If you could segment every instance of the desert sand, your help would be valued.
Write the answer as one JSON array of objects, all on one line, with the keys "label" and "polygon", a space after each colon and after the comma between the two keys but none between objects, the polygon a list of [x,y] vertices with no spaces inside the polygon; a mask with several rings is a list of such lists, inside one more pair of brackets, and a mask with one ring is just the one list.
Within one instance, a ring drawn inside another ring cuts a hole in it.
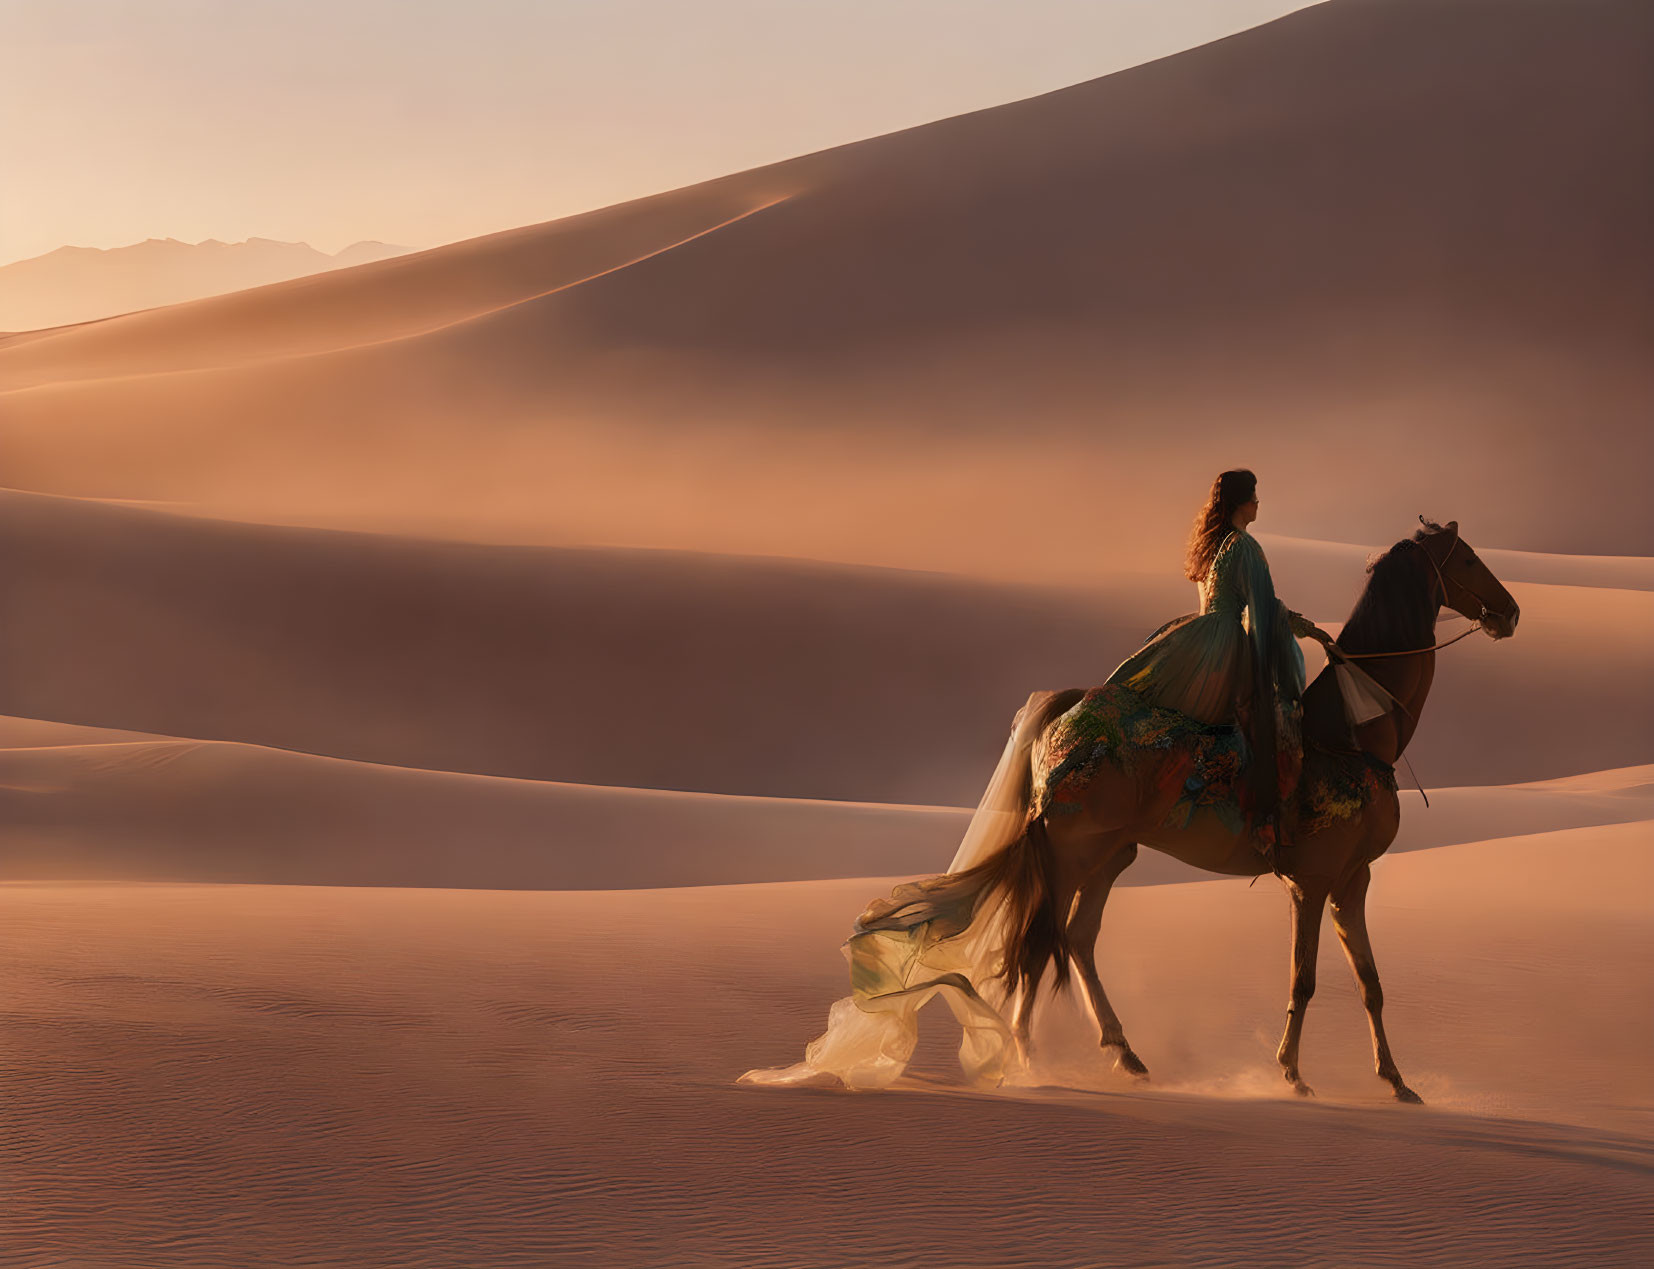
[{"label": "desert sand", "polygon": [[957,1088],[939,1010],[919,1069],[882,1095],[739,1088],[732,1079],[752,1061],[790,1061],[843,987],[835,941],[880,880],[595,893],[22,883],[0,889],[9,977],[4,1119],[10,1187],[6,1245],[17,1263],[738,1265],[1644,1263],[1654,1250],[1654,1115],[1645,1074],[1654,1028],[1646,988],[1654,831],[1648,821],[1419,851],[1380,864],[1371,911],[1399,1061],[1430,1107],[1396,1108],[1371,1074],[1361,1009],[1330,945],[1306,1037],[1306,1073],[1322,1097],[1292,1100],[1272,1063],[1286,992],[1285,901],[1271,885],[1221,881],[1129,889],[1118,896],[1100,945],[1117,1003],[1156,1082],[1127,1087],[1092,1052],[1072,999],[1049,1002],[1036,1032],[1049,1053],[1041,1087],[977,1094]]},{"label": "desert sand", "polygon": [[[152,739],[0,748],[0,810],[9,829],[0,847],[0,878],[603,890],[933,873],[949,860],[970,818],[968,808],[758,797],[570,784],[392,767],[235,743]],[[1393,853],[1502,836],[1654,819],[1654,765],[1527,784],[1430,789],[1428,809],[1415,790],[1404,793],[1405,817]],[[1194,880],[1204,874],[1148,851],[1120,880],[1125,885]]]},{"label": "desert sand", "polygon": [[[575,783],[818,799],[973,806],[1017,710],[1032,690],[1098,683],[1155,628],[1196,601],[1173,567],[1145,574],[1128,558],[1086,587],[1004,583],[991,577],[683,551],[511,546],[237,523],[39,495],[0,494],[0,714],[185,738],[246,742],[381,764]],[[1523,608],[1521,636],[1499,644],[1478,634],[1447,649],[1412,761],[1428,787],[1525,781],[1654,761],[1654,591],[1613,586],[1574,585],[1541,559],[1536,583],[1505,579]],[[1277,590],[1295,607],[1336,630],[1363,580],[1360,548],[1309,550],[1289,542],[1271,546]]]},{"label": "desert sand", "polygon": [[[550,223],[216,298],[0,339],[0,1071],[0,1264],[77,1266],[1638,1265],[1654,1262],[1654,521],[1649,518],[1650,174],[1654,17],[1633,0],[1335,0],[1250,32],[1100,81]],[[916,1065],[884,1094],[736,1086],[743,1070],[793,1063],[846,986],[839,946],[866,900],[946,866],[1018,708],[1032,690],[1091,685],[1195,597],[1178,570],[1188,518],[1216,470],[1240,462],[1262,474],[1261,539],[1283,599],[1336,632],[1374,554],[1431,518],[1451,519],[1522,607],[1513,639],[1465,638],[1444,652],[1402,783],[1401,835],[1375,869],[1370,911],[1396,1057],[1427,1107],[1398,1107],[1372,1073],[1365,1021],[1329,929],[1303,1054],[1315,1101],[1293,1099],[1273,1060],[1287,999],[1287,905],[1275,881],[1220,881],[1148,852],[1123,876],[1100,939],[1104,978],[1153,1080],[1132,1084],[1105,1064],[1072,997],[1044,1003],[1032,1078],[986,1093],[961,1085],[946,1013],[930,1009]]]}]

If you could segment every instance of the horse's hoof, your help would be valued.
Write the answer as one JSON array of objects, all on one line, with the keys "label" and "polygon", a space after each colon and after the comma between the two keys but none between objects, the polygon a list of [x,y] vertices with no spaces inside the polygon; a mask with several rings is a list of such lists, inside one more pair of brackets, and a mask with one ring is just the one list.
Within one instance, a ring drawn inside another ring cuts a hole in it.
[{"label": "horse's hoof", "polygon": [[1138,1080],[1147,1081],[1149,1077],[1148,1069],[1138,1056],[1127,1046],[1121,1046],[1115,1065],[1116,1069],[1123,1071]]},{"label": "horse's hoof", "polygon": [[1294,1092],[1300,1097],[1312,1099],[1315,1095],[1313,1089],[1299,1077],[1290,1074],[1287,1079],[1291,1084]]},{"label": "horse's hoof", "polygon": [[1397,1083],[1394,1090],[1396,1099],[1399,1103],[1414,1105],[1424,1105],[1423,1099],[1415,1092],[1405,1084]]}]

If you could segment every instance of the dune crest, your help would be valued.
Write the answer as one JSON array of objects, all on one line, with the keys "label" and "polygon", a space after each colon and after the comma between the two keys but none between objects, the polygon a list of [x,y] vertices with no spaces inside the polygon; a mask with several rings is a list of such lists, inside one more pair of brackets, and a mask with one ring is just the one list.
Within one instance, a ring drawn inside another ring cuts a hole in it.
[{"label": "dune crest", "polygon": [[[1507,0],[1490,41],[1486,7],[1463,0],[1318,5],[1244,34],[1100,80],[591,213],[314,279],[0,345],[0,434],[17,487],[78,495],[188,499],[219,514],[303,523],[360,521],[502,539],[546,528],[545,507],[559,506],[561,540],[610,542],[646,523],[649,545],[753,552],[792,516],[841,517],[846,504],[874,541],[934,523],[965,559],[993,551],[1081,570],[1099,538],[1178,534],[1213,466],[1244,460],[1265,473],[1276,528],[1316,537],[1377,537],[1402,506],[1439,505],[1501,544],[1540,551],[1654,555],[1641,475],[1654,459],[1645,422],[1654,387],[1644,350],[1654,339],[1647,165],[1626,160],[1654,145],[1643,89],[1654,70],[1654,15],[1633,0]],[[684,540],[674,525],[720,522],[733,541]],[[862,472],[885,464],[907,477],[890,497]],[[816,534],[807,553],[843,559],[844,535]],[[659,515],[664,490],[681,514]]]},{"label": "dune crest", "polygon": [[236,244],[211,239],[192,244],[172,239],[153,239],[112,250],[69,246],[35,257],[0,266],[0,331],[24,332],[88,322],[136,311],[176,304],[395,257],[407,249],[380,242],[361,241],[330,255],[305,244],[253,237]]},{"label": "dune crest", "polygon": [[[1015,712],[1034,689],[1098,683],[1158,625],[1193,604],[1175,574],[1122,573],[1083,590],[986,582],[969,577],[689,553],[487,546],[214,522],[145,510],[0,494],[0,540],[12,564],[0,573],[0,713],[191,739],[241,741],[381,764],[576,783],[902,804],[975,805]],[[1654,759],[1654,654],[1643,632],[1654,625],[1654,593],[1512,583],[1524,613],[1518,638],[1464,640],[1445,653],[1412,762],[1429,787],[1545,778]],[[1354,596],[1359,570],[1323,586],[1284,558],[1277,570],[1279,590],[1318,618],[1335,624]]]},{"label": "dune crest", "polygon": [[[394,767],[224,742],[147,738],[0,748],[0,812],[9,828],[0,847],[0,880],[140,881],[558,890],[648,889],[893,875],[926,876],[945,870],[970,818],[968,808],[756,797],[572,784]],[[1411,790],[1403,792],[1403,825],[1392,852],[1438,848],[1497,833],[1513,836],[1654,817],[1654,767],[1637,767],[1530,784],[1431,789],[1428,809]],[[1168,857],[1146,850],[1118,883],[1131,886],[1210,879]]]}]

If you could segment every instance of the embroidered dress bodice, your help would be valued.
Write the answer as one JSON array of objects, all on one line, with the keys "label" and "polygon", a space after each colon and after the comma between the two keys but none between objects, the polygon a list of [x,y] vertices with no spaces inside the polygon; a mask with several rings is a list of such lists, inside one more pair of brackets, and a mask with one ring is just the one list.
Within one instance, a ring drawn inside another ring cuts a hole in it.
[{"label": "embroidered dress bodice", "polygon": [[1248,598],[1242,568],[1248,542],[1256,550],[1255,540],[1236,530],[1227,537],[1208,569],[1204,579],[1197,586],[1201,615],[1220,613],[1234,616],[1238,621],[1246,609]]},{"label": "embroidered dress bodice", "polygon": [[1229,531],[1197,589],[1201,609],[1166,624],[1113,672],[1108,681],[1125,685],[1154,706],[1174,710],[1205,724],[1236,722],[1251,699],[1284,701],[1294,708],[1304,688],[1303,660],[1293,638],[1293,627],[1303,619],[1285,609],[1276,597],[1262,546],[1242,529]]}]

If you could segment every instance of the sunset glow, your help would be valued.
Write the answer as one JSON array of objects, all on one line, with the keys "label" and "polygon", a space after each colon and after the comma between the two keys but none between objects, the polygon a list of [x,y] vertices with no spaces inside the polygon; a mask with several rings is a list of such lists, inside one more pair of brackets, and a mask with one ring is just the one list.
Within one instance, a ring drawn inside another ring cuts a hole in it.
[{"label": "sunset glow", "polygon": [[426,0],[77,0],[0,6],[0,167],[11,195],[0,200],[0,265],[68,244],[109,248],[153,237],[300,240],[328,253],[365,238],[423,247],[546,220],[1067,85],[1216,38],[1302,7],[1303,0],[1034,0],[1009,6],[993,0],[815,0],[775,4],[767,0],[484,0],[462,5]]}]

